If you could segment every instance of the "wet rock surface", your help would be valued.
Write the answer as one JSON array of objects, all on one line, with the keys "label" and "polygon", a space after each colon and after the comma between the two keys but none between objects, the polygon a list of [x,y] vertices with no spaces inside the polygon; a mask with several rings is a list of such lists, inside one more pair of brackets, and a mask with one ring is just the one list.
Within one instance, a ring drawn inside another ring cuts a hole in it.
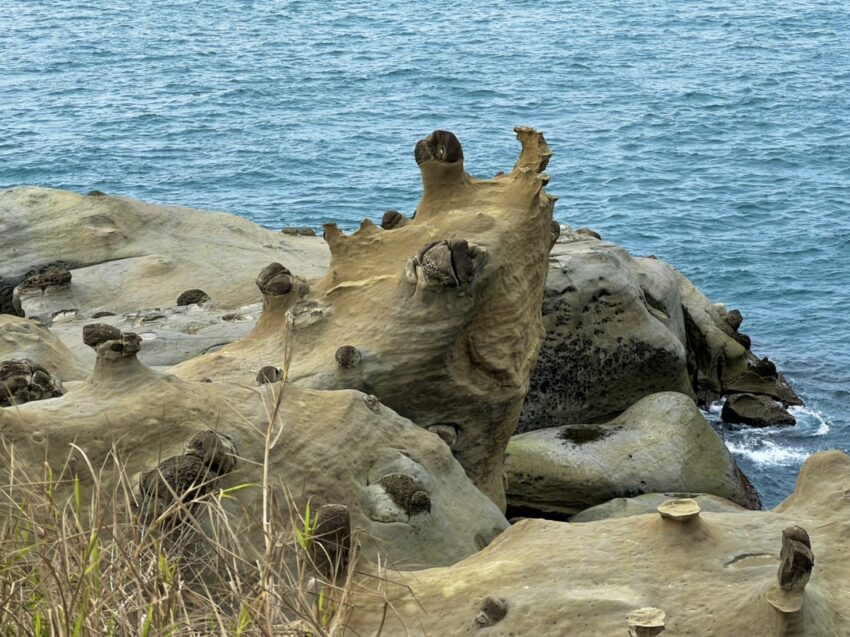
[{"label": "wet rock surface", "polygon": [[721,414],[722,420],[727,423],[747,425],[753,427],[792,426],[796,424],[796,419],[784,407],[782,403],[767,396],[752,394],[733,394],[726,399]]}]

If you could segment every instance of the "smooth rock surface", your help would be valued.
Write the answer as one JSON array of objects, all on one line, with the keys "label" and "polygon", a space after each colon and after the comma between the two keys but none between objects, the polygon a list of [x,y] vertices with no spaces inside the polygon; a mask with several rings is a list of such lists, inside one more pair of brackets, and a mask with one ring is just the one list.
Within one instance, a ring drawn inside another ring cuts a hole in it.
[{"label": "smooth rock surface", "polygon": [[684,493],[648,493],[628,498],[616,498],[584,510],[569,519],[570,523],[579,523],[648,514],[654,512],[660,504],[670,499],[683,498],[691,498],[698,503],[702,511],[711,512],[729,513],[745,511],[748,509],[727,499],[708,494]]},{"label": "smooth rock surface", "polygon": [[32,267],[59,261],[73,263],[71,284],[55,293],[49,288],[32,301],[32,308],[23,303],[25,312],[42,314],[63,310],[129,312],[148,307],[170,307],[184,290],[202,288],[220,308],[234,308],[261,300],[256,288],[249,283],[264,264],[279,259],[298,264],[302,275],[311,278],[323,274],[328,259],[326,246],[307,237],[290,236],[267,230],[247,220],[229,214],[205,212],[177,206],[160,206],[111,195],[89,196],[48,188],[20,187],[0,191],[0,254],[5,255],[0,266],[0,278],[17,282]]},{"label": "smooth rock surface", "polygon": [[537,430],[514,436],[508,446],[506,463],[508,504],[514,515],[569,516],[614,498],[669,491],[706,493],[722,497],[749,508],[759,508],[758,498],[745,476],[738,469],[720,437],[705,420],[690,397],[672,392],[663,392],[643,398],[615,419],[603,424],[570,425]]}]

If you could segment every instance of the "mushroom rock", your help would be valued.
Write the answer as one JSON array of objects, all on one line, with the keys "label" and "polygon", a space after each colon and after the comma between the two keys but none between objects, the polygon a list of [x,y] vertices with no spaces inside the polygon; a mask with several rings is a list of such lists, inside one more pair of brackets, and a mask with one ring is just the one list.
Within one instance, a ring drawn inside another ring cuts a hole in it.
[{"label": "mushroom rock", "polygon": [[[406,573],[393,570],[380,572],[386,585],[380,593],[360,592],[353,597],[349,628],[358,634],[375,634],[381,625],[385,634],[430,635],[475,634],[478,627],[471,619],[481,613],[484,598],[502,599],[508,612],[490,629],[494,634],[557,637],[564,635],[626,635],[629,623],[634,630],[667,628],[665,634],[722,637],[733,635],[832,637],[846,633],[846,618],[850,613],[850,561],[844,529],[850,508],[845,489],[850,480],[850,457],[840,452],[814,454],[804,465],[794,494],[774,511],[700,512],[698,519],[683,523],[662,519],[657,513],[578,524],[528,518],[513,525],[480,552],[453,566]],[[785,532],[781,559],[778,544],[784,530],[796,525],[809,530],[811,545],[818,548],[817,568],[810,570],[806,543],[800,531]],[[771,602],[771,595],[793,595],[801,612],[781,611]],[[783,579],[799,587],[809,571],[812,575],[803,593],[782,590],[776,577],[780,565]],[[384,615],[385,604],[396,612]]]},{"label": "mushroom rock", "polygon": [[64,392],[61,381],[43,368],[26,360],[7,360],[0,362],[0,407],[23,404],[23,403],[61,396]]},{"label": "mushroom rock", "polygon": [[757,494],[735,463],[720,437],[705,420],[692,400],[683,394],[664,392],[643,398],[615,419],[603,424],[567,425],[536,430],[514,436],[508,444],[506,466],[509,508],[514,514],[565,518],[588,508],[616,498],[656,492],[695,492],[716,495],[751,509],[761,508]]},{"label": "mushroom rock", "polygon": [[[252,335],[213,354],[180,364],[171,371],[183,378],[251,382],[251,363],[260,355],[266,360],[289,360],[288,377],[294,385],[324,389],[353,388],[378,397],[380,402],[423,426],[452,425],[457,434],[452,450],[474,482],[498,504],[503,505],[502,456],[509,437],[514,431],[543,334],[540,307],[548,266],[554,199],[542,190],[549,178],[543,172],[551,154],[541,133],[527,128],[515,129],[523,149],[513,171],[490,180],[478,180],[464,172],[462,147],[453,134],[438,130],[416,144],[415,155],[423,180],[423,196],[414,219],[387,232],[367,220],[351,236],[346,236],[333,224],[325,225],[324,238],[332,253],[327,274],[298,292],[286,292],[286,304],[266,309]],[[359,363],[346,356],[341,363],[335,354],[349,343],[356,343]],[[280,269],[275,276],[289,276]]]},{"label": "mushroom rock", "polygon": [[0,277],[8,283],[19,283],[29,270],[54,263],[64,265],[74,278],[64,294],[59,296],[53,287],[47,287],[41,302],[53,311],[72,307],[83,313],[102,308],[121,313],[147,308],[172,306],[180,294],[190,288],[202,288],[220,308],[232,309],[261,300],[258,291],[248,284],[260,268],[271,261],[285,259],[298,264],[299,271],[309,279],[323,274],[327,263],[327,248],[320,242],[267,230],[245,219],[222,213],[213,213],[177,206],[160,206],[111,195],[87,196],[60,190],[30,187],[17,187],[0,191],[0,255]]},{"label": "mushroom rock", "polygon": [[796,424],[796,419],[783,407],[782,403],[764,395],[748,394],[733,394],[726,399],[721,412],[722,422],[747,425],[754,427],[785,426],[792,426]]},{"label": "mushroom rock", "polygon": [[18,314],[28,317],[34,317],[44,321],[49,321],[57,311],[74,308],[74,304],[70,290],[72,275],[64,264],[53,264],[30,271],[14,290],[12,297],[13,305]]},{"label": "mushroom rock", "polygon": [[[279,384],[261,387],[187,381],[147,368],[137,358],[140,339],[111,325],[90,324],[83,331],[84,342],[96,352],[97,360],[91,376],[58,399],[16,405],[15,409],[0,409],[0,430],[7,442],[15,445],[17,461],[40,468],[45,458],[57,476],[83,466],[67,462],[72,443],[84,451],[93,466],[109,466],[113,445],[126,465],[127,474],[137,477],[139,492],[151,511],[160,511],[176,501],[174,496],[201,497],[212,488],[261,483],[265,430],[270,426],[281,434],[270,455],[270,475],[292,496],[290,516],[304,511],[307,505],[338,504],[348,507],[352,529],[362,530],[362,555],[401,568],[451,564],[479,550],[508,526],[498,507],[475,487],[441,439],[356,390],[317,390]],[[225,502],[228,512],[245,532],[246,552],[263,545],[261,528],[262,489],[241,489]],[[287,508],[291,501],[280,492],[275,499]],[[85,487],[91,477],[82,469],[79,477]]]}]

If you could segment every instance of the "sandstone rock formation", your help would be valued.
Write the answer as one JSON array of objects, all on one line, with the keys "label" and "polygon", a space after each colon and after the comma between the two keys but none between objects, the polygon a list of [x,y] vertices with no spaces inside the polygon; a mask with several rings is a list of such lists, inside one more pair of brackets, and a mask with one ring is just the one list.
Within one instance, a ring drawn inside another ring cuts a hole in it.
[{"label": "sandstone rock formation", "polygon": [[607,519],[628,517],[650,513],[657,510],[657,506],[670,499],[688,498],[695,500],[703,511],[712,512],[729,513],[745,511],[748,509],[727,499],[708,494],[688,493],[648,493],[628,498],[615,498],[603,503],[584,510],[568,519],[571,523],[590,522]]},{"label": "sandstone rock formation", "polygon": [[651,395],[642,399],[615,419],[603,424],[568,425],[537,430],[514,436],[508,444],[506,466],[508,503],[513,515],[539,515],[564,519],[589,507],[620,497],[629,497],[644,493],[679,491],[713,494],[749,508],[760,508],[758,497],[746,478],[737,467],[719,436],[703,418],[693,401],[683,394],[668,392]]},{"label": "sandstone rock formation", "polygon": [[284,260],[299,263],[303,275],[314,278],[322,273],[327,259],[325,247],[307,237],[294,237],[266,230],[244,219],[221,213],[210,213],[174,206],[159,206],[110,195],[84,195],[44,188],[21,187],[0,191],[0,276],[6,285],[19,284],[28,271],[37,272],[40,266],[59,263],[72,275],[68,286],[27,286],[19,292],[20,304],[27,313],[45,314],[68,309],[90,312],[104,310],[120,313],[158,307],[171,307],[182,292],[196,287],[204,290],[220,308],[233,308],[260,300],[256,290],[245,284],[269,261]]},{"label": "sandstone rock formation", "polygon": [[539,309],[547,270],[547,257],[552,241],[552,210],[555,200],[542,191],[549,178],[543,173],[551,154],[542,135],[530,129],[518,128],[522,152],[512,172],[489,180],[477,180],[464,172],[462,147],[452,134],[439,130],[417,143],[415,155],[422,175],[424,193],[414,219],[384,231],[366,219],[356,233],[346,237],[334,224],[325,226],[325,239],[331,250],[330,270],[322,279],[310,284],[281,263],[272,263],[260,273],[257,283],[264,295],[264,312],[250,336],[215,353],[188,361],[173,369],[182,378],[250,383],[262,365],[289,366],[288,378],[297,386],[327,389],[353,388],[371,394],[423,427],[451,430],[452,450],[476,485],[498,503],[503,503],[502,456],[509,437],[514,432],[543,333]]},{"label": "sandstone rock formation", "polygon": [[[0,360],[24,359],[46,370],[63,381],[83,379],[87,374],[85,361],[76,356],[55,334],[37,322],[7,314],[0,314]],[[75,340],[79,341],[79,331]]]},{"label": "sandstone rock formation", "polygon": [[[17,460],[37,467],[46,457],[57,478],[87,477],[82,457],[69,445],[76,444],[94,466],[103,466],[114,445],[128,464],[128,471],[138,481],[140,496],[158,511],[161,504],[187,490],[196,494],[201,485],[218,488],[260,483],[265,428],[271,423],[279,439],[271,454],[270,466],[280,502],[286,502],[285,492],[299,511],[307,505],[342,504],[349,508],[352,525],[362,530],[364,556],[403,568],[452,563],[481,549],[508,524],[494,503],[474,487],[443,441],[372,398],[354,390],[321,391],[277,384],[247,387],[185,381],[147,368],[136,357],[141,338],[108,325],[92,324],[84,329],[84,341],[97,352],[97,362],[90,378],[61,397],[0,410],[0,429],[6,442],[15,445]],[[259,520],[260,488],[242,490],[229,506],[237,523],[245,525],[246,543],[260,532],[248,523]],[[277,417],[270,416],[281,399]]]},{"label": "sandstone rock formation", "polygon": [[[391,572],[385,574],[393,583],[383,593],[394,612],[387,615],[383,630],[388,634],[429,635],[476,634],[480,605],[487,596],[503,599],[508,611],[491,634],[554,637],[565,635],[627,635],[627,619],[635,610],[652,607],[664,612],[667,634],[727,637],[731,635],[833,637],[844,634],[850,607],[850,558],[845,538],[834,529],[845,523],[850,507],[844,488],[850,479],[850,457],[838,451],[814,454],[803,466],[795,493],[772,512],[700,513],[698,519],[685,524],[663,519],[658,513],[580,524],[528,519],[512,526],[483,551],[451,567],[430,569],[410,574]],[[792,560],[799,584],[807,571],[804,540],[783,540],[783,530],[797,524],[807,530],[818,561],[803,592],[791,593],[798,605],[777,608],[778,568]],[[381,622],[383,597],[364,595],[357,600],[350,624],[358,634],[373,634]]]},{"label": "sandstone rock formation", "polygon": [[596,233],[562,227],[560,237],[552,250],[543,308],[546,335],[520,421],[519,432],[564,424],[605,421],[617,415],[643,397],[659,391],[676,391],[695,397],[703,407],[724,395],[747,392],[770,396],[788,406],[802,403],[772,363],[753,356],[737,330],[743,319],[737,309],[728,314],[721,306],[713,305],[684,275],[655,257],[634,257],[621,247],[600,239]]}]

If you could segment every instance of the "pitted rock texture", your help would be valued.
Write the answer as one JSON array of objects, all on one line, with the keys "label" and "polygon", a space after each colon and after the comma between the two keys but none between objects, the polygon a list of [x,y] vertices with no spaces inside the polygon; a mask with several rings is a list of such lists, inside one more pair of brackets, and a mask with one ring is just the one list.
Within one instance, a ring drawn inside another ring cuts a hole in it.
[{"label": "pitted rock texture", "polygon": [[61,381],[42,367],[27,360],[7,360],[0,362],[0,407],[6,407],[61,396],[64,392]]},{"label": "pitted rock texture", "polygon": [[[324,226],[324,238],[332,251],[329,272],[293,301],[284,283],[280,290],[270,290],[270,281],[292,276],[284,265],[262,272],[258,280],[268,306],[252,334],[242,341],[172,369],[182,378],[251,383],[253,375],[248,360],[290,360],[288,376],[293,385],[325,389],[356,389],[376,396],[380,402],[425,427],[452,422],[458,432],[452,450],[476,485],[503,506],[502,461],[505,446],[516,425],[543,333],[540,310],[551,242],[554,199],[543,190],[549,178],[543,172],[551,155],[542,133],[521,127],[515,131],[523,149],[513,171],[490,180],[477,180],[463,171],[463,151],[454,135],[439,130],[416,144],[415,156],[422,176],[423,196],[413,220],[385,231],[366,219],[350,237],[331,224]],[[335,353],[344,344],[354,345],[362,357],[352,368],[346,356],[341,365]]]},{"label": "pitted rock texture", "polygon": [[181,306],[206,303],[210,301],[210,296],[202,290],[198,289],[191,289],[182,293],[177,300],[176,305]]},{"label": "pitted rock texture", "polygon": [[665,265],[656,260],[634,258],[621,248],[586,235],[565,230],[552,250],[543,309],[546,334],[520,421],[519,432],[570,423],[600,422],[614,417],[643,397],[659,391],[676,391],[693,396],[687,362],[687,351],[681,304],[676,280]]},{"label": "pitted rock texture", "polygon": [[802,403],[770,360],[758,358],[739,342],[746,338],[731,327],[741,323],[740,311],[727,312],[720,306],[713,305],[678,271],[654,257],[634,257],[620,247],[598,239],[595,233],[574,231],[565,226],[552,250],[543,307],[546,335],[531,382],[519,426],[518,432],[571,423],[602,422],[614,417],[645,396],[659,391],[676,391],[694,397],[703,407],[725,395],[748,392],[770,396],[788,406]]},{"label": "pitted rock texture", "polygon": [[[846,618],[850,613],[850,557],[845,536],[835,530],[845,524],[850,508],[845,489],[850,477],[850,456],[834,451],[815,454],[804,465],[794,494],[774,511],[749,511],[730,513],[702,512],[694,523],[678,524],[662,520],[657,513],[581,524],[526,519],[513,525],[485,549],[455,566],[409,573],[382,571],[388,586],[379,594],[364,593],[356,598],[349,628],[364,635],[375,634],[381,625],[384,633],[412,636],[478,634],[472,619],[479,613],[482,598],[503,598],[509,611],[491,628],[480,627],[480,634],[546,637],[628,635],[627,617],[639,609],[663,607],[665,634],[710,637],[753,635],[760,637],[837,637],[846,633]],[[796,524],[808,529],[818,556],[798,612],[782,612],[770,601],[769,588],[776,587],[781,531]],[[384,603],[398,611],[384,616]]]}]

